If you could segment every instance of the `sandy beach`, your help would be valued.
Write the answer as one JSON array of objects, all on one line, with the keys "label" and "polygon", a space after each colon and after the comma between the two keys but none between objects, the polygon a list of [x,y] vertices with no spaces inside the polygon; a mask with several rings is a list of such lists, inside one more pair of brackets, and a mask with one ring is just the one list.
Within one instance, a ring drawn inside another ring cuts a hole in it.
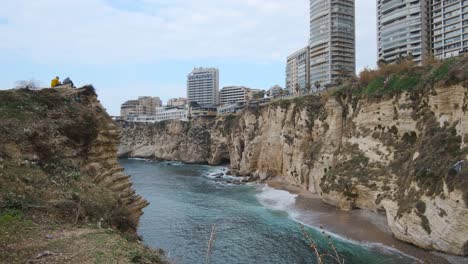
[{"label": "sandy beach", "polygon": [[299,187],[288,184],[283,178],[277,177],[268,181],[267,184],[273,188],[286,191],[298,195],[296,199],[296,206],[302,213],[295,219],[309,226],[321,228],[327,232],[332,233],[359,243],[378,246],[383,246],[388,248],[416,258],[414,263],[426,263],[443,264],[447,263],[458,264],[468,264],[468,258],[448,255],[440,253],[423,250],[415,246],[398,240],[394,238],[387,224],[386,216],[369,211],[363,210],[355,210],[348,212],[339,210],[333,206],[325,204],[319,197]]}]

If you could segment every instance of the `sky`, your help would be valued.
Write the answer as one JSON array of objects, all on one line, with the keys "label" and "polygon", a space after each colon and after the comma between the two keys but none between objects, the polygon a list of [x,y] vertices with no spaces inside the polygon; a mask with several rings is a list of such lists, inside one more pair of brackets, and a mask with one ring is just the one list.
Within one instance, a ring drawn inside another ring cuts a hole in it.
[{"label": "sky", "polygon": [[[18,81],[34,79],[44,87],[49,85],[52,78],[59,75],[63,79],[69,76],[77,86],[93,83],[104,106],[113,115],[118,115],[121,102],[141,96],[159,96],[165,102],[172,97],[184,97],[186,93],[186,76],[195,67],[217,67],[220,71],[220,86],[241,85],[259,89],[267,89],[276,84],[284,86],[286,59],[288,55],[307,45],[309,34],[309,0],[18,0],[10,1],[4,0],[0,9],[0,89],[13,88]],[[376,0],[356,0],[357,72],[366,67],[376,67]]]}]

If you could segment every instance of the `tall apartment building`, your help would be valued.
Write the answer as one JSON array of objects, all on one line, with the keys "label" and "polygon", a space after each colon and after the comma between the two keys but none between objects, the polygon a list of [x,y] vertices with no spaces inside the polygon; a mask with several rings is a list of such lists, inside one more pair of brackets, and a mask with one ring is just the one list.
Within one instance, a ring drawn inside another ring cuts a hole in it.
[{"label": "tall apartment building", "polygon": [[309,42],[310,54],[310,80],[313,90],[317,90],[315,84],[320,83],[320,87],[330,84],[336,83],[338,79],[355,75],[355,0],[310,0],[310,38]]},{"label": "tall apartment building", "polygon": [[432,4],[430,9],[431,15],[431,46],[433,55],[440,59],[445,59],[457,56],[462,52],[468,52],[468,0],[432,0]]},{"label": "tall apartment building", "polygon": [[310,59],[309,46],[303,48],[287,57],[286,78],[286,89],[292,94],[306,91],[310,85]]},{"label": "tall apartment building", "polygon": [[429,38],[430,34],[429,25],[429,0],[377,0],[377,14],[378,20],[377,24],[378,38],[378,58],[389,63],[393,63],[400,57],[412,54],[415,62],[420,63],[429,55]]},{"label": "tall apartment building", "polygon": [[251,89],[246,87],[240,86],[230,86],[226,87],[223,87],[220,92],[220,104],[225,105],[223,104],[236,103],[246,101],[248,101],[249,97],[249,94]]},{"label": "tall apartment building", "polygon": [[196,68],[187,76],[187,95],[189,102],[195,102],[202,106],[207,107],[211,107],[216,106],[219,102],[219,70],[215,68]]}]

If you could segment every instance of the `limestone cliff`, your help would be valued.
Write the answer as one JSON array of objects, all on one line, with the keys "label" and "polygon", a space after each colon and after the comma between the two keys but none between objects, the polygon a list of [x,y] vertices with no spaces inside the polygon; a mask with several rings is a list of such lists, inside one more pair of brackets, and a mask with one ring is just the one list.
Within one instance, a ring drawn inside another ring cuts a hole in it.
[{"label": "limestone cliff", "polygon": [[[152,125],[136,124],[122,124],[122,139],[118,155],[214,164],[219,164],[229,160],[232,172],[241,175],[251,175],[259,179],[265,179],[271,176],[283,176],[290,182],[321,196],[323,201],[346,210],[363,208],[387,214],[389,226],[397,238],[425,248],[461,255],[468,255],[468,167],[453,168],[457,161],[468,159],[468,92],[466,85],[466,59],[449,71],[446,64],[437,69],[428,69],[426,73],[416,72],[393,76],[388,87],[396,87],[393,92],[378,94],[372,83],[364,90],[343,89],[320,96],[309,96],[275,101],[266,106],[248,109],[240,114],[221,117],[214,119],[196,119],[189,122],[170,121]],[[381,86],[384,87],[384,79],[380,78]],[[448,81],[442,81],[441,76],[447,77]],[[416,84],[414,74],[419,78]]]},{"label": "limestone cliff", "polygon": [[148,203],[133,190],[129,177],[123,173],[123,169],[117,161],[117,147],[119,143],[119,131],[98,100],[93,87],[89,86],[79,89],[64,88],[33,91],[24,89],[16,90],[0,91],[0,210],[19,209],[26,211],[41,208],[37,213],[47,213],[63,220],[70,219],[74,222],[83,221],[100,221],[123,230],[135,230],[143,209]]}]

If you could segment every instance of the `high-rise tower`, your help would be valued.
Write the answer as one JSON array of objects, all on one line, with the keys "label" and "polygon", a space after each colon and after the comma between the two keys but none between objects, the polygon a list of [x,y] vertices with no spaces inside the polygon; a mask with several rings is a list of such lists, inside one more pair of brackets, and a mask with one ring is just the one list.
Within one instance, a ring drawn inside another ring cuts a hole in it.
[{"label": "high-rise tower", "polygon": [[377,0],[377,13],[378,55],[378,59],[391,63],[395,62],[399,57],[404,56],[412,55],[415,62],[420,63],[429,55],[430,48],[429,41],[430,28],[429,11],[429,0]]},{"label": "high-rise tower", "polygon": [[219,70],[215,68],[196,68],[187,76],[187,96],[189,102],[195,102],[204,107],[212,107],[216,106],[219,102]]},{"label": "high-rise tower", "polygon": [[310,0],[310,39],[309,43],[310,49],[310,82],[314,91],[316,91],[318,86],[323,87],[328,84],[335,84],[339,79],[355,75],[355,0]]}]

